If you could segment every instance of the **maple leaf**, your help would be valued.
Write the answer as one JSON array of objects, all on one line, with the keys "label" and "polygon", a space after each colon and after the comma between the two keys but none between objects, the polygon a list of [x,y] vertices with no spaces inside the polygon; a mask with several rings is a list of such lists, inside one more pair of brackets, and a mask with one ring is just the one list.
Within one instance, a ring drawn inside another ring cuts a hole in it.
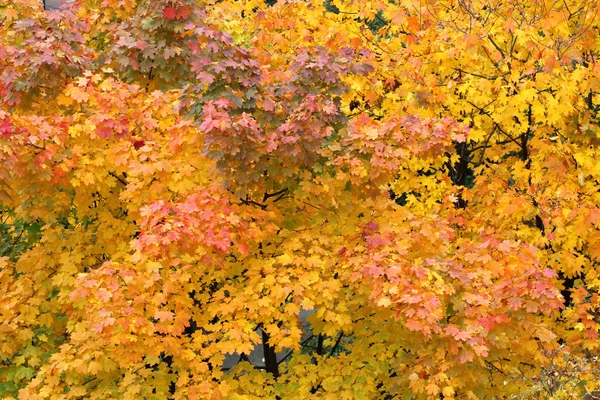
[{"label": "maple leaf", "polygon": [[165,7],[163,11],[163,17],[167,19],[168,20],[172,20],[176,18],[177,17],[177,13],[175,8],[168,6],[170,7]]},{"label": "maple leaf", "polygon": [[172,312],[168,311],[158,311],[154,313],[154,318],[161,322],[170,321],[172,321],[174,316]]},{"label": "maple leaf", "polygon": [[145,145],[145,141],[143,140],[135,140],[133,143],[135,150],[139,150],[141,148]]},{"label": "maple leaf", "polygon": [[85,102],[86,102],[90,99],[90,95],[83,90],[82,90],[78,88],[74,87],[67,93],[69,93],[69,97],[76,101],[80,103]]},{"label": "maple leaf", "polygon": [[191,13],[190,8],[186,6],[182,6],[178,8],[177,7],[176,16],[179,19],[188,19]]},{"label": "maple leaf", "polygon": [[18,19],[19,15],[17,10],[11,8],[7,8],[3,10],[3,14],[6,19],[6,21],[10,22],[14,20]]}]

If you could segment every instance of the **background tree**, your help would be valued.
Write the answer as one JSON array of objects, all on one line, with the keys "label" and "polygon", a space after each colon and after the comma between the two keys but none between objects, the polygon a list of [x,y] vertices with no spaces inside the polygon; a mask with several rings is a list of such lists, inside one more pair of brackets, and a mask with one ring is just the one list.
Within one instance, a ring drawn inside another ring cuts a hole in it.
[{"label": "background tree", "polygon": [[[4,109],[0,112],[3,256],[0,269],[0,394],[25,399],[52,398],[377,398],[580,397],[594,393],[599,374],[597,358],[599,233],[595,48],[597,44],[596,3],[408,1],[384,2],[202,2],[190,0],[80,0],[64,11],[44,13],[36,0],[1,2],[0,93]],[[222,368],[226,354],[239,354],[242,362],[258,344],[264,349],[264,366],[241,362],[227,371]],[[305,324],[300,317],[301,310],[313,310]]]}]

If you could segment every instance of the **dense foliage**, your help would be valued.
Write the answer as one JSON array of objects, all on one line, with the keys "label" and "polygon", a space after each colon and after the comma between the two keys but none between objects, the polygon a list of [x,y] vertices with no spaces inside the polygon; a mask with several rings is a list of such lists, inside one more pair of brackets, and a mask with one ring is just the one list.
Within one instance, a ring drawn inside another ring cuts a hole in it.
[{"label": "dense foliage", "polygon": [[[315,1],[79,0],[60,11],[44,11],[38,0],[0,0],[0,397],[26,399],[242,399],[597,398],[600,394],[599,330],[600,326],[600,4],[595,0],[394,0]],[[260,348],[264,361],[248,358]],[[235,354],[235,366],[225,366]]]}]

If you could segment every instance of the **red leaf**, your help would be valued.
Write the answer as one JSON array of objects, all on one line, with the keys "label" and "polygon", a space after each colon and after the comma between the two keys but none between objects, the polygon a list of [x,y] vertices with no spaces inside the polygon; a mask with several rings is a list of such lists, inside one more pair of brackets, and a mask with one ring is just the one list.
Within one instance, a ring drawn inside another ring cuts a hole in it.
[{"label": "red leaf", "polygon": [[178,19],[186,19],[190,16],[190,12],[189,7],[185,6],[184,6],[177,8],[177,12],[176,15]]},{"label": "red leaf", "polygon": [[168,20],[172,20],[176,18],[177,14],[175,9],[171,7],[167,7],[164,9],[163,16],[163,17],[167,19]]},{"label": "red leaf", "polygon": [[105,125],[103,126],[98,126],[96,129],[96,134],[102,139],[106,139],[112,137],[113,133],[113,131],[111,127]]},{"label": "red leaf", "polygon": [[140,148],[144,146],[145,142],[144,140],[137,140],[133,142],[133,147],[136,149],[134,150],[139,150]]},{"label": "red leaf", "polygon": [[14,127],[12,123],[6,119],[0,123],[0,134],[3,138],[8,139],[13,131]]}]

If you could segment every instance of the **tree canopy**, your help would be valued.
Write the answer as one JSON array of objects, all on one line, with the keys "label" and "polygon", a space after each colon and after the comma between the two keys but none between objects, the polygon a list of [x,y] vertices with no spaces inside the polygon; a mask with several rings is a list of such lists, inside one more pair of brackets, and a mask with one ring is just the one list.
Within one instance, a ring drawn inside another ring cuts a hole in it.
[{"label": "tree canopy", "polygon": [[[422,399],[579,398],[600,396],[599,330],[600,326],[600,3],[596,0],[305,0],[78,0],[59,11],[45,11],[38,0],[0,0],[0,397],[26,399]],[[247,356],[260,346],[265,362],[256,364]],[[225,358],[238,355],[240,363],[224,368]]]}]

